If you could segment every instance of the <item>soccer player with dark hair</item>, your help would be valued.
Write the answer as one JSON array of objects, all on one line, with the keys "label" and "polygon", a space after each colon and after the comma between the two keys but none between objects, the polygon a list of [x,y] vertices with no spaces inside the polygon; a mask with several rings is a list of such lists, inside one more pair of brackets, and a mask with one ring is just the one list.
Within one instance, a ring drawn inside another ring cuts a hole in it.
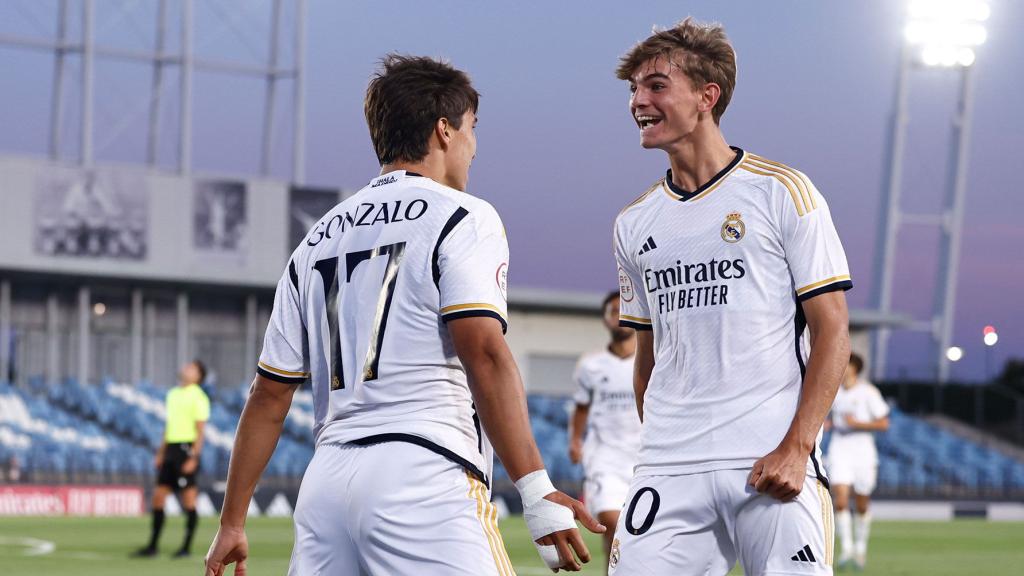
[{"label": "soccer player with dark hair", "polygon": [[844,292],[852,286],[846,258],[824,198],[803,172],[727,144],[720,125],[736,84],[736,55],[721,26],[687,20],[644,39],[622,58],[617,74],[630,87],[629,111],[638,129],[641,147],[665,151],[670,169],[618,215],[613,232],[621,292],[620,324],[638,330],[634,383],[643,432],[638,462],[625,509],[617,527],[610,566],[613,574],[725,575],[738,560],[746,574],[831,574],[833,531],[828,486],[818,447],[821,429],[849,358],[848,316]]},{"label": "soccer player with dark hair", "polygon": [[314,401],[316,449],[302,482],[294,516],[295,536],[289,574],[446,575],[513,575],[496,522],[496,510],[489,498],[493,455],[497,453],[522,496],[526,523],[542,557],[551,569],[577,570],[590,557],[576,526],[576,517],[595,532],[601,529],[579,502],[553,489],[531,432],[519,373],[503,335],[507,325],[506,282],[509,249],[501,221],[491,204],[466,193],[470,165],[475,155],[478,95],[464,72],[430,58],[389,55],[371,81],[365,97],[365,115],[381,170],[364,188],[325,214],[293,252],[279,283],[255,379],[236,434],[220,528],[205,561],[207,576],[220,575],[231,562],[243,569],[249,549],[243,527],[253,489],[276,444],[295,389],[310,379]]},{"label": "soccer player with dark hair", "polygon": [[[607,295],[602,304],[602,323],[609,333],[610,341],[604,349],[583,355],[578,362],[574,375],[577,390],[574,396],[575,408],[570,421],[569,453],[571,461],[584,465],[584,501],[588,509],[603,525],[612,527],[616,525],[628,491],[640,444],[641,423],[637,416],[633,385],[633,361],[636,345],[635,330],[619,325],[619,291]],[[610,529],[602,535],[606,559],[610,553],[614,532]]]},{"label": "soccer player with dark hair", "polygon": [[184,540],[174,557],[188,557],[198,520],[196,505],[198,492],[197,479],[199,471],[200,455],[203,448],[205,424],[210,415],[210,401],[201,387],[206,377],[206,367],[200,360],[194,360],[183,367],[179,374],[179,385],[169,391],[166,397],[166,421],[164,438],[156,454],[154,462],[158,473],[152,500],[152,520],[150,542],[134,554],[139,557],[157,556],[159,540],[165,519],[164,507],[167,496],[173,491],[178,498],[186,518],[186,528]]},{"label": "soccer player with dark hair", "polygon": [[[877,482],[878,457],[873,434],[889,428],[889,408],[878,389],[870,382],[862,377],[864,365],[863,359],[858,354],[851,354],[843,382],[832,407],[831,420],[832,433],[827,461],[835,500],[836,526],[841,548],[838,564],[841,569],[853,563],[858,570],[865,567],[871,520],[869,508],[870,498]],[[852,491],[855,500],[856,516],[851,516],[849,502]]]}]

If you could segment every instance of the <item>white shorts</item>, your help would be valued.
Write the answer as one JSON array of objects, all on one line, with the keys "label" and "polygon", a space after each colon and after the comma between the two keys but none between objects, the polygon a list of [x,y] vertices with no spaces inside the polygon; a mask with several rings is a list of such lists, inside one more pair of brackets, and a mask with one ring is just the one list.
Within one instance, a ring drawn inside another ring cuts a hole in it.
[{"label": "white shorts", "polygon": [[832,575],[833,537],[832,503],[826,487],[812,475],[807,476],[803,489],[794,501],[783,502],[757,492],[747,484],[749,469],[669,476],[638,476],[633,479],[625,510],[620,517],[610,555],[609,573],[618,576],[662,575],[685,576],[725,576],[738,560],[747,576],[780,575]]},{"label": "white shorts", "polygon": [[855,493],[864,496],[868,496],[874,491],[877,481],[877,464],[869,460],[840,457],[830,454],[827,468],[830,481],[832,485],[845,485],[852,486]]},{"label": "white shorts", "polygon": [[605,470],[588,473],[584,481],[584,501],[588,511],[595,517],[602,512],[618,512],[622,510],[630,487],[631,474],[625,474],[618,471]]},{"label": "white shorts", "polygon": [[294,514],[295,540],[289,571],[289,576],[388,576],[401,574],[432,575],[436,574],[505,576],[515,574],[497,527],[497,510],[490,502],[487,487],[457,464],[425,448],[406,442],[390,442],[364,446],[348,444],[318,446],[303,478]]}]

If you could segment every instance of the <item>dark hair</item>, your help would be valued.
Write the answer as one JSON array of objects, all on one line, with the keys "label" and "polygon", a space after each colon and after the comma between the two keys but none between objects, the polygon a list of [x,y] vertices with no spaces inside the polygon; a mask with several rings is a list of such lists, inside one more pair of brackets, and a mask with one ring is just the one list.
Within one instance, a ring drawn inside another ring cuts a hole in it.
[{"label": "dark hair", "polygon": [[620,298],[620,291],[612,291],[607,294],[603,300],[601,309],[603,313],[609,304],[616,300]]},{"label": "dark hair", "polygon": [[389,54],[381,60],[380,68],[371,79],[365,97],[364,112],[377,157],[381,165],[401,160],[415,163],[427,155],[430,136],[437,121],[444,117],[457,130],[461,128],[462,117],[468,111],[477,112],[479,94],[472,86],[468,75],[447,63],[429,58]]},{"label": "dark hair", "polygon": [[863,358],[859,355],[855,353],[851,353],[850,357],[849,364],[853,366],[858,375],[862,373],[864,365]]},{"label": "dark hair", "polygon": [[704,24],[689,17],[670,28],[654,32],[651,36],[636,45],[621,58],[615,75],[621,80],[631,80],[636,71],[647,61],[659,57],[664,57],[690,79],[698,89],[707,83],[716,83],[720,89],[720,96],[712,111],[713,120],[717,125],[728,106],[735,88],[737,71],[736,56],[721,24]]},{"label": "dark hair", "polygon": [[193,364],[199,372],[199,382],[196,383],[202,385],[205,381],[207,373],[207,369],[204,363],[198,359],[193,360]]}]

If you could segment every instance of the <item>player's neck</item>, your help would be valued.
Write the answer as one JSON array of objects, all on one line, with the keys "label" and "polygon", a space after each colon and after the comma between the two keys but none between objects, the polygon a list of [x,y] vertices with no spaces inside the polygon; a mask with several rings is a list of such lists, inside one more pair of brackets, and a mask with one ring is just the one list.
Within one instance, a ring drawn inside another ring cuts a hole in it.
[{"label": "player's neck", "polygon": [[729,147],[717,125],[701,125],[689,136],[667,151],[669,156],[673,184],[684,190],[693,191],[711,180],[735,158],[736,152]]},{"label": "player's neck", "polygon": [[636,339],[632,337],[621,341],[613,340],[608,344],[608,351],[619,358],[625,358],[633,356],[635,354],[636,344]]},{"label": "player's neck", "polygon": [[384,174],[399,170],[403,170],[407,172],[412,172],[435,181],[443,185],[454,188],[454,180],[449,177],[443,158],[439,157],[434,154],[429,153],[423,159],[415,162],[409,162],[400,160],[390,163],[382,165],[380,174]]}]

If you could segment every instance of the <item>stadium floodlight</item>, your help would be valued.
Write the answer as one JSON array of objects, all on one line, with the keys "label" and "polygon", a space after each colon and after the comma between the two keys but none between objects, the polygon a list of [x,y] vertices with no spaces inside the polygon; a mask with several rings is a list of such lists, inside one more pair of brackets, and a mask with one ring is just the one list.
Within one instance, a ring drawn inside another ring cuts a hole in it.
[{"label": "stadium floodlight", "polygon": [[917,50],[920,63],[930,67],[969,67],[975,62],[975,48],[987,41],[987,32],[984,23],[990,16],[990,9],[987,0],[912,0],[908,7],[908,22],[904,31],[905,41]]},{"label": "stadium floodlight", "polygon": [[983,339],[985,345],[990,347],[995,345],[998,341],[998,334],[993,329],[993,331],[985,333]]},{"label": "stadium floodlight", "polygon": [[105,304],[101,302],[98,302],[93,305],[93,311],[94,315],[99,316],[103,316],[106,312],[107,309]]},{"label": "stadium floodlight", "polygon": [[946,354],[947,359],[952,362],[956,362],[960,361],[964,357],[964,353],[963,349],[957,346],[952,346],[947,349]]}]

